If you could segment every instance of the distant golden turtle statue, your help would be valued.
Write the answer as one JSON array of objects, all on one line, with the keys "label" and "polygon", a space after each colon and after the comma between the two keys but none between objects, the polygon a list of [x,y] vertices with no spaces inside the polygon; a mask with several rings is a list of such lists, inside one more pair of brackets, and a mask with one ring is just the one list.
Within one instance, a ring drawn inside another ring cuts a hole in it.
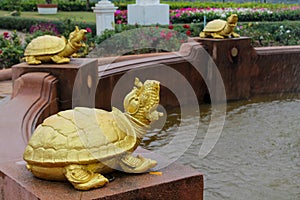
[{"label": "distant golden turtle statue", "polygon": [[76,52],[85,44],[81,42],[84,38],[86,31],[85,29],[78,30],[80,29],[76,26],[75,31],[71,32],[68,41],[63,37],[48,35],[40,36],[32,40],[27,46],[24,53],[27,64],[40,64],[43,62],[68,63],[70,61],[69,57]]},{"label": "distant golden turtle statue", "polygon": [[238,16],[235,14],[231,14],[227,19],[227,21],[226,21],[219,19],[211,21],[208,23],[200,34],[200,37],[203,38],[212,37],[216,39],[222,39],[225,37],[230,37],[239,38],[240,36],[240,35],[234,32],[234,28],[236,27],[238,19]]},{"label": "distant golden turtle statue", "polygon": [[159,82],[154,80],[148,80],[143,83],[136,79],[135,86],[131,92],[125,97],[124,102],[125,114],[116,108],[109,112],[104,110],[92,108],[77,107],[71,110],[62,111],[45,119],[35,130],[25,150],[23,157],[27,164],[27,168],[37,177],[48,180],[68,180],[77,190],[87,190],[104,186],[109,180],[103,175],[111,172],[115,169],[131,173],[142,173],[157,165],[157,162],[153,160],[139,156],[133,156],[132,152],[137,148],[146,132],[151,122],[157,120],[162,114],[156,110],[159,103]]}]

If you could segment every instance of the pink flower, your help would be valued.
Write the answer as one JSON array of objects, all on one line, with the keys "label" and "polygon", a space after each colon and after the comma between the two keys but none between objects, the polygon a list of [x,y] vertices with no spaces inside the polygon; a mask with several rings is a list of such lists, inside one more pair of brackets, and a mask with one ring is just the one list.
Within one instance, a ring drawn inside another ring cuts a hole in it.
[{"label": "pink flower", "polygon": [[172,32],[168,32],[165,38],[167,39],[165,40],[170,40],[172,36]]},{"label": "pink flower", "polygon": [[87,27],[86,30],[89,34],[90,33],[92,32],[91,28]]},{"label": "pink flower", "polygon": [[169,25],[169,27],[168,28],[172,30],[174,27],[173,25]]},{"label": "pink flower", "polygon": [[160,35],[162,38],[166,37],[166,35],[164,31],[162,31],[161,30]]},{"label": "pink flower", "polygon": [[116,24],[117,23],[118,24],[122,24],[122,20],[117,20]]}]

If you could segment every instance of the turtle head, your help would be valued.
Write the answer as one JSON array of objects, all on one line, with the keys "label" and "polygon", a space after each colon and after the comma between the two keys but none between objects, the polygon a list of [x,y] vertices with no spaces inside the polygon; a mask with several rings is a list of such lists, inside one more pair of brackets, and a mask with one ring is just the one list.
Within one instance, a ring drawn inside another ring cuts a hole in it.
[{"label": "turtle head", "polygon": [[236,14],[231,14],[227,19],[228,25],[233,27],[237,25],[238,19],[238,15]]},{"label": "turtle head", "polygon": [[69,40],[72,45],[76,47],[80,47],[79,48],[82,46],[82,42],[81,42],[84,38],[85,37],[85,33],[88,31],[84,29],[79,30],[78,26],[76,26],[74,31],[69,34]]},{"label": "turtle head", "polygon": [[135,85],[130,93],[125,97],[124,102],[124,106],[125,112],[135,118],[144,123],[148,125],[149,124],[154,121],[158,120],[163,114],[164,113],[161,113],[156,110],[158,105],[159,105],[159,100],[160,84],[158,81],[154,80],[146,80],[143,84],[137,77],[135,80]]}]

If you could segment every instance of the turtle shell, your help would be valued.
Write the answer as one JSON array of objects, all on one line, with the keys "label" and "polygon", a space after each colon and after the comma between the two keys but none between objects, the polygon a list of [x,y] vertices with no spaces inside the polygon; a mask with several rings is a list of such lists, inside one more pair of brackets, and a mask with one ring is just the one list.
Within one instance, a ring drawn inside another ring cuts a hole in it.
[{"label": "turtle shell", "polygon": [[215,20],[208,22],[203,31],[206,32],[217,32],[223,30],[227,22],[223,20],[218,19],[216,20]]},{"label": "turtle shell", "polygon": [[55,36],[47,35],[43,35],[45,36],[40,36],[32,40],[27,46],[24,53],[25,56],[31,56],[46,55],[55,54],[60,52],[64,49],[66,45],[66,41],[65,38]]},{"label": "turtle shell", "polygon": [[133,151],[136,143],[136,134],[128,119],[120,110],[113,108],[112,112],[96,109],[78,107],[74,109],[60,112],[45,119],[43,123],[39,125],[33,134],[25,150],[23,157],[30,164],[34,164],[42,166],[64,166],[68,164],[84,164],[95,163],[121,154],[127,151]]}]

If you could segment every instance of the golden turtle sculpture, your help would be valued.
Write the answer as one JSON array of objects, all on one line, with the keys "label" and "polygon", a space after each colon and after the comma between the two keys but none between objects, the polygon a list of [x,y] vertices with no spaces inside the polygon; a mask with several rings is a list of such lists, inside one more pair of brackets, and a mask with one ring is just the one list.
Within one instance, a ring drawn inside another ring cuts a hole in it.
[{"label": "golden turtle sculpture", "polygon": [[157,162],[139,155],[135,157],[132,153],[140,143],[145,133],[151,122],[157,120],[162,114],[156,110],[159,103],[159,82],[154,80],[148,80],[143,83],[136,79],[135,86],[129,94],[124,98],[124,113],[113,107],[111,112],[100,109],[79,107],[71,110],[62,111],[45,119],[35,130],[25,150],[23,157],[27,164],[27,169],[31,171],[34,176],[47,180],[68,181],[78,190],[87,190],[104,186],[109,181],[103,174],[111,173],[114,169],[131,173],[142,173],[157,165]]},{"label": "golden turtle sculpture", "polygon": [[212,37],[216,39],[222,39],[225,37],[230,37],[239,38],[240,36],[240,35],[234,32],[234,28],[236,27],[238,19],[238,16],[235,14],[231,14],[227,19],[227,21],[219,19],[211,21],[208,23],[200,34],[200,37],[203,38]]},{"label": "golden turtle sculpture", "polygon": [[80,42],[84,39],[85,33],[88,32],[84,29],[79,30],[79,29],[76,25],[75,31],[71,32],[69,36],[69,40],[67,40],[63,37],[48,35],[40,36],[32,40],[27,46],[24,53],[27,64],[40,64],[43,62],[67,63],[71,62],[70,61],[70,56],[78,51],[85,43]]}]

